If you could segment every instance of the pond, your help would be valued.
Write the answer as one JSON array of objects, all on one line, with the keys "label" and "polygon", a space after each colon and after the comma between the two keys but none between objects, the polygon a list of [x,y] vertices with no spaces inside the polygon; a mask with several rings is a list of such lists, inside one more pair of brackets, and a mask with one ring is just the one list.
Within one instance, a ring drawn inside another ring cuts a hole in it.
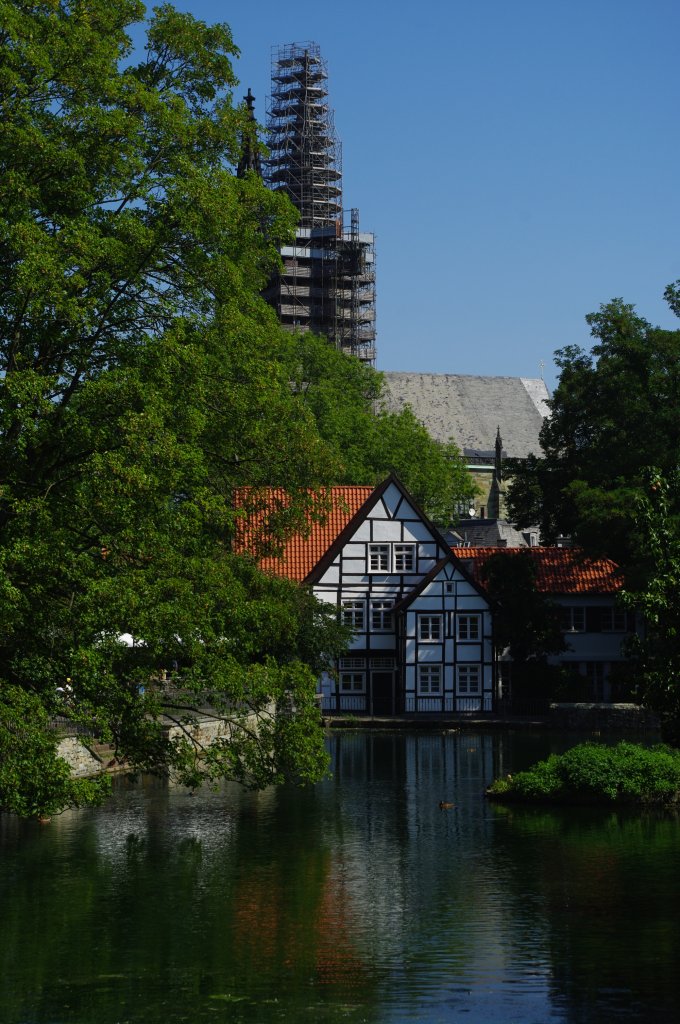
[{"label": "pond", "polygon": [[[487,804],[482,792],[494,776],[526,766],[552,749],[564,749],[574,737],[515,733],[345,732],[329,736],[333,777],[311,790],[279,789],[253,795],[230,785],[193,794],[156,779],[117,780],[112,798],[103,809],[66,813],[45,826],[0,816],[0,1024],[175,1024],[180,1021],[267,1024],[274,1022],[481,1022],[675,1022],[680,1001],[680,822],[675,815],[588,810],[508,809]],[[441,799],[455,805],[440,811]]]}]

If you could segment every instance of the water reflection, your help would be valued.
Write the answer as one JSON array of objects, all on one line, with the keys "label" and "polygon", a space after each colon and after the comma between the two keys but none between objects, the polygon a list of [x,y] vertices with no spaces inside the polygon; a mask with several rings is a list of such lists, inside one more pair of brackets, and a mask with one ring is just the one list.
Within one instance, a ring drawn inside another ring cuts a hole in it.
[{"label": "water reflection", "polygon": [[[674,817],[585,811],[542,811],[495,808],[483,800],[483,789],[497,773],[515,771],[573,737],[440,733],[345,733],[331,737],[332,778],[309,792],[281,789],[253,795],[232,786],[193,795],[153,778],[134,785],[118,780],[113,798],[102,810],[66,813],[47,827],[0,817],[0,1022],[8,1024],[213,1021],[438,1022],[551,1021],[674,1021],[680,986],[673,968],[680,952],[680,911],[676,872],[680,827]],[[442,812],[441,799],[455,806]]]}]

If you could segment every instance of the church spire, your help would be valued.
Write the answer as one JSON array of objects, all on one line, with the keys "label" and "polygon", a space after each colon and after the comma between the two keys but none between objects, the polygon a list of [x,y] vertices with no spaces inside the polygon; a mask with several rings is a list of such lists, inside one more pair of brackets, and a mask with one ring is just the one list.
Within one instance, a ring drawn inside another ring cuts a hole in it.
[{"label": "church spire", "polygon": [[500,430],[500,426],[498,426],[495,444],[495,472],[496,478],[499,483],[502,479],[502,467],[503,445]]},{"label": "church spire", "polygon": [[248,114],[248,126],[242,137],[242,145],[241,154],[237,168],[237,177],[243,178],[248,171],[253,171],[261,177],[262,173],[260,157],[257,144],[257,126],[255,120],[254,107],[255,99],[249,86],[247,94],[244,98]]}]

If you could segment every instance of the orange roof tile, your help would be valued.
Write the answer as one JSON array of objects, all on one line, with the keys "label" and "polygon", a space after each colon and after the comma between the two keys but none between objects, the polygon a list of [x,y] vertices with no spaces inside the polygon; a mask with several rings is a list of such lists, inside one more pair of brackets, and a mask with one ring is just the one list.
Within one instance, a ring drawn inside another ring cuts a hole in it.
[{"label": "orange roof tile", "polygon": [[466,565],[476,581],[484,587],[481,571],[483,565],[492,555],[501,554],[510,557],[519,555],[530,556],[536,568],[536,584],[538,592],[560,594],[595,593],[615,593],[623,587],[623,578],[619,574],[617,564],[608,559],[589,560],[580,549],[549,547],[521,548],[506,549],[502,548],[459,548],[452,548],[455,555]]},{"label": "orange roof tile", "polygon": [[[268,526],[271,514],[279,514],[287,505],[289,497],[283,488],[272,488],[260,493],[260,501],[253,511],[249,511],[238,527],[234,547],[237,552],[249,551],[255,555],[265,547],[265,553],[258,558],[258,565],[265,571],[299,581],[305,579],[357,512],[374,492],[376,487],[368,486],[335,486],[321,491],[312,501],[313,512],[307,518],[307,526],[302,530],[291,534],[281,542],[281,553],[266,553],[267,546],[277,547],[276,540],[271,538]],[[243,506],[246,489],[241,489],[235,496],[236,507]],[[318,513],[322,517],[315,522]]]}]

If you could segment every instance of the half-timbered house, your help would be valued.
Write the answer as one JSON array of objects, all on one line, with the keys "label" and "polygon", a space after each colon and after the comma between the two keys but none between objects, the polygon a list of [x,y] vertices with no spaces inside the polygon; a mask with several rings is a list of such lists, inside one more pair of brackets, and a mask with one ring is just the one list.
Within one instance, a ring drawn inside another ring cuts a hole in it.
[{"label": "half-timbered house", "polygon": [[341,620],[352,628],[352,639],[346,655],[319,681],[323,712],[381,716],[404,715],[450,715],[459,712],[491,712],[494,707],[494,676],[491,615],[488,600],[436,529],[394,475],[375,488],[331,488],[329,513],[321,523],[311,524],[308,533],[291,536],[280,555],[261,559],[261,568],[295,579],[311,588],[319,600],[334,605]]}]

